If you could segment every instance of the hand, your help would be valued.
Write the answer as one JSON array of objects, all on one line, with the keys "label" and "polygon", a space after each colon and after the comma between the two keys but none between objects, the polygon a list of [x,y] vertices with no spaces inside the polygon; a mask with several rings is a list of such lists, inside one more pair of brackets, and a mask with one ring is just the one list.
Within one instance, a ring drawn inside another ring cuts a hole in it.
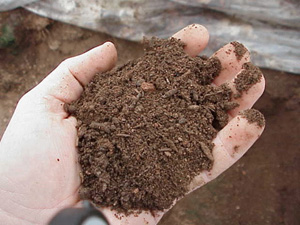
[{"label": "hand", "polygon": [[[76,143],[77,134],[76,127],[76,119],[68,115],[64,110],[63,105],[78,99],[83,90],[83,86],[87,84],[96,73],[107,71],[113,67],[117,59],[117,53],[113,44],[108,42],[81,55],[65,60],[37,86],[22,97],[0,143],[0,224],[46,224],[53,215],[63,208],[80,205],[78,194],[80,183],[79,173],[80,167],[77,160]],[[263,129],[253,124],[249,124],[247,120],[237,115],[240,111],[251,108],[263,92],[265,83],[263,78],[259,83],[255,84],[248,92],[243,94],[242,98],[236,100],[241,106],[229,112],[231,119],[227,126],[220,131],[214,140],[215,146],[213,150],[214,164],[210,172],[205,171],[198,175],[190,185],[191,191],[201,186],[215,178],[237,161],[250,147],[262,133]],[[214,84],[219,85],[228,81],[233,89],[232,80],[241,71],[243,63],[247,62],[251,59],[248,51],[241,60],[237,60],[233,51],[227,55],[228,49],[235,49],[229,43],[213,55],[220,59],[223,69],[219,77],[215,79]],[[185,51],[192,56],[198,55],[206,46],[209,38],[207,30],[201,25],[187,27],[173,36],[180,39],[186,44]],[[156,224],[167,210],[158,213],[154,216],[146,212],[141,213],[136,217],[132,215],[128,216],[123,216],[119,220],[114,215],[114,211],[106,208],[102,210],[112,225],[121,224]],[[239,146],[238,150],[234,146]]]}]

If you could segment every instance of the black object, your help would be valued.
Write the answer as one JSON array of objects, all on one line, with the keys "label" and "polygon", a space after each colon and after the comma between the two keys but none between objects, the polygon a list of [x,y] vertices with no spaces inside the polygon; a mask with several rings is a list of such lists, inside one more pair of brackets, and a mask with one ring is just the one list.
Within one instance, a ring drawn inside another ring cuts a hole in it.
[{"label": "black object", "polygon": [[49,225],[109,225],[108,221],[102,213],[94,207],[91,203],[87,201],[83,201],[83,208],[67,208],[62,210],[57,214],[55,216],[50,222]]}]

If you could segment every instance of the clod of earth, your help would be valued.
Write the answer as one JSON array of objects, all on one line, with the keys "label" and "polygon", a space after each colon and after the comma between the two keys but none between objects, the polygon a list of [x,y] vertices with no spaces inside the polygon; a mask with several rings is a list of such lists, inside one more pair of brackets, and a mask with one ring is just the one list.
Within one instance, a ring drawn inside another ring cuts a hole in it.
[{"label": "clod of earth", "polygon": [[[81,174],[82,180],[80,195],[81,199],[89,199],[97,205],[114,209],[123,212],[129,213],[135,210],[161,210],[169,208],[174,200],[184,195],[188,190],[188,186],[194,177],[202,171],[211,169],[213,161],[212,150],[214,146],[212,142],[218,131],[228,123],[228,110],[232,109],[238,105],[232,101],[232,91],[226,84],[212,87],[211,83],[221,70],[220,61],[216,58],[203,59],[199,57],[189,57],[183,50],[184,44],[173,38],[166,40],[154,38],[145,41],[145,55],[124,65],[107,72],[96,75],[92,82],[86,86],[80,99],[69,105],[65,105],[65,109],[78,120],[78,146],[79,160],[82,170]],[[246,84],[252,85],[253,81]]]},{"label": "clod of earth", "polygon": [[251,124],[255,124],[259,127],[261,128],[265,126],[265,119],[262,113],[261,113],[257,110],[253,109],[250,109],[246,110],[239,114],[244,118],[246,118],[249,123]]}]

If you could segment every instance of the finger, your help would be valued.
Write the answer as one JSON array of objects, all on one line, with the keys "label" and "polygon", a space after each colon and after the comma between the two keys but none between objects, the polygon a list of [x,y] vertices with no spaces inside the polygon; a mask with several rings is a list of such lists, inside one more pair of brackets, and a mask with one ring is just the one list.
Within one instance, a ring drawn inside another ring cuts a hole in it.
[{"label": "finger", "polygon": [[107,41],[106,43],[91,50],[81,55],[74,57],[68,59],[64,61],[52,72],[36,87],[34,91],[36,95],[51,96],[65,103],[68,103],[78,99],[83,90],[83,86],[87,84],[93,77],[97,73],[106,71],[110,69],[115,65],[117,58],[117,53],[115,48],[113,44]]},{"label": "finger", "polygon": [[[238,73],[236,77],[227,85],[232,89],[233,93],[233,101],[239,104],[239,106],[228,112],[231,117],[235,117],[241,111],[251,108],[260,97],[263,93],[265,88],[265,80],[261,71],[256,67],[250,63],[246,63],[240,73]],[[247,65],[251,65],[250,67]]]},{"label": "finger", "polygon": [[227,82],[233,79],[237,73],[241,70],[244,63],[249,62],[250,62],[250,54],[248,50],[241,44],[237,42],[231,42],[223,47],[215,53],[212,55],[219,59],[221,63],[222,69],[218,77],[215,78],[214,83],[217,85]]},{"label": "finger", "polygon": [[179,39],[187,45],[184,48],[185,52],[189,55],[193,57],[198,55],[207,45],[209,40],[209,34],[207,30],[204,26],[197,24],[193,24],[184,28],[172,36],[175,38]]},{"label": "finger", "polygon": [[214,160],[213,168],[209,171],[205,171],[195,177],[189,188],[191,190],[198,188],[208,182],[214,179],[230,167],[237,161],[241,158],[260,136],[264,129],[265,124],[263,115],[258,111],[253,109],[249,109],[240,114],[233,119],[220,131],[216,137],[213,142],[215,145],[212,152]]}]

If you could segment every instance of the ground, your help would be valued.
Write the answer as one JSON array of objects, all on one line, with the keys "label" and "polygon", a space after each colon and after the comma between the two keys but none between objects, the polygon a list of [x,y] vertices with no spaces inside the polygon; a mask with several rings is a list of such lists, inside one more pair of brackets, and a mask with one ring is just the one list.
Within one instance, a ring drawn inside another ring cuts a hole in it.
[{"label": "ground", "polygon": [[[299,173],[300,165],[299,144],[300,76],[272,70],[263,69],[266,80],[266,90],[261,99],[256,103],[255,107],[265,114],[267,124],[265,131],[261,137],[239,162],[215,180],[184,198],[169,212],[163,218],[159,225],[193,225],[262,224],[296,225],[300,223],[300,178]],[[108,40],[113,41],[117,46],[119,57],[119,65],[142,54],[142,46],[138,43],[117,39],[105,34],[90,31],[37,16],[22,9],[18,9],[10,12],[0,13],[0,27],[14,28],[14,43],[12,43],[9,31],[3,29],[1,36],[5,33],[6,41],[0,40],[0,137],[1,137],[10,119],[19,98],[39,82],[63,60],[69,57],[85,51]]]}]

